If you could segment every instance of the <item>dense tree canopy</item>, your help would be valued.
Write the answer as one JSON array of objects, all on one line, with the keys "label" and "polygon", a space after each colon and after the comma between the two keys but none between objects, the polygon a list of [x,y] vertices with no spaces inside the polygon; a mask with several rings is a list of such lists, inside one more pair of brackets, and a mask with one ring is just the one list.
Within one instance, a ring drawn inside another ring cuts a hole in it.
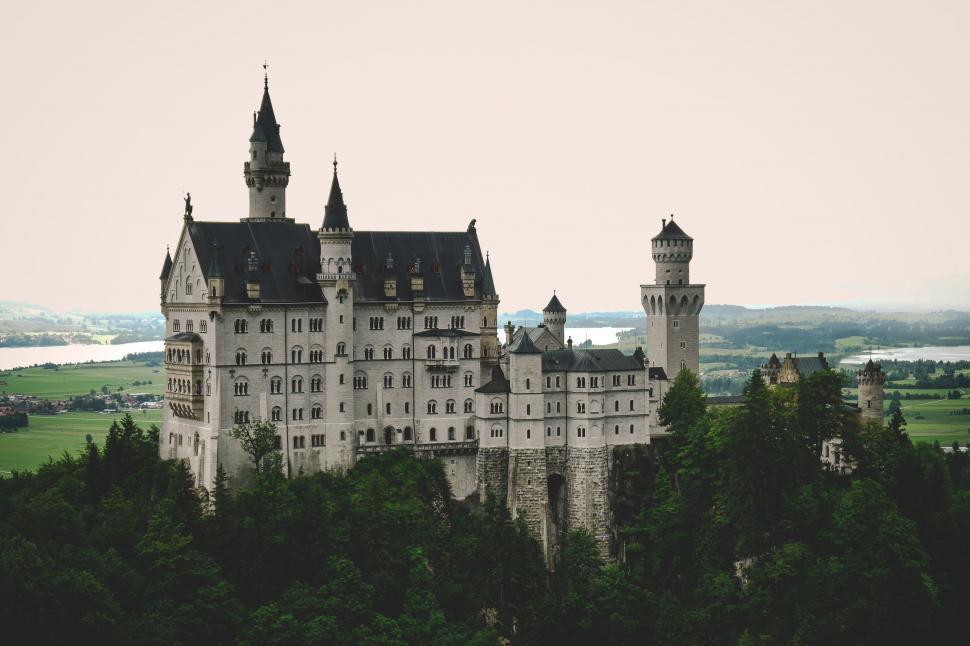
[{"label": "dense tree canopy", "polygon": [[[686,370],[674,381],[661,413],[671,432],[643,463],[632,461],[616,472],[621,560],[603,561],[590,534],[572,531],[562,542],[559,561],[546,567],[537,542],[498,504],[473,505],[452,501],[442,466],[399,450],[365,458],[346,475],[325,473],[286,480],[278,467],[262,469],[249,486],[230,491],[220,471],[212,496],[202,500],[182,463],[158,459],[157,432],[140,430],[129,416],[111,428],[103,449],[92,444],[78,457],[66,455],[36,471],[0,481],[0,617],[5,643],[483,644],[646,643],[868,643],[962,641],[962,613],[970,599],[970,467],[967,456],[909,442],[901,413],[886,427],[860,427],[837,400],[838,378],[824,375],[796,389],[768,389],[758,373],[748,382],[742,407],[707,409],[696,378]],[[826,469],[816,456],[820,441],[838,440],[856,469],[849,477]]]}]

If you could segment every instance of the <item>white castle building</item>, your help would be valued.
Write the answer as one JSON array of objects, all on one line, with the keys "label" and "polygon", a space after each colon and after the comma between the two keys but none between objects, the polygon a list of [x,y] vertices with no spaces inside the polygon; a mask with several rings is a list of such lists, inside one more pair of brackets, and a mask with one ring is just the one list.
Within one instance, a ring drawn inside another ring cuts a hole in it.
[{"label": "white castle building", "polygon": [[189,198],[179,242],[166,257],[161,277],[161,308],[166,320],[166,410],[160,441],[161,457],[186,461],[200,486],[210,490],[219,464],[232,483],[246,480],[253,471],[249,459],[228,433],[235,422],[258,419],[275,422],[286,475],[348,469],[369,453],[405,446],[425,457],[442,458],[456,498],[498,496],[533,529],[551,555],[566,528],[583,526],[594,533],[606,553],[612,546],[608,483],[614,452],[647,443],[662,433],[656,415],[671,370],[698,368],[698,317],[705,288],[687,281],[693,241],[671,220],[652,241],[657,283],[641,287],[642,304],[647,313],[649,360],[639,348],[632,357],[617,350],[575,349],[565,339],[566,311],[555,294],[544,311],[544,324],[534,328],[507,328],[507,343],[499,345],[497,326],[499,300],[488,258],[483,257],[473,219],[465,230],[441,232],[356,231],[351,226],[335,166],[321,227],[297,223],[286,213],[285,196],[290,174],[267,85],[253,127],[244,174],[250,197],[249,215],[237,222],[205,222],[194,219]]}]

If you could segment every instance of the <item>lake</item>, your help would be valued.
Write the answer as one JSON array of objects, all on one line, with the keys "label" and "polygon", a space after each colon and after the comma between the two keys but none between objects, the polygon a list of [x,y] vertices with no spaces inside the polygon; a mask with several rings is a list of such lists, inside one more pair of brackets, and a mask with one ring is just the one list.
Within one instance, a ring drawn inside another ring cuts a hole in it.
[{"label": "lake", "polygon": [[137,342],[113,345],[91,344],[73,344],[58,346],[0,348],[0,370],[8,370],[14,368],[47,363],[61,364],[119,360],[128,354],[142,352],[159,352],[164,350],[164,341]]},{"label": "lake", "polygon": [[[926,360],[939,361],[970,361],[970,346],[935,346],[879,349],[872,351],[871,356],[874,360],[881,361],[895,360],[908,361]],[[840,363],[847,364],[864,364],[870,357],[869,352],[844,358]]]},{"label": "lake", "polygon": [[[587,340],[591,340],[594,346],[613,344],[617,342],[617,333],[629,330],[633,328],[605,327],[577,328],[565,327],[565,335],[567,339],[571,337],[575,345],[577,345]],[[498,330],[499,342],[505,343],[505,332],[503,327]]]}]

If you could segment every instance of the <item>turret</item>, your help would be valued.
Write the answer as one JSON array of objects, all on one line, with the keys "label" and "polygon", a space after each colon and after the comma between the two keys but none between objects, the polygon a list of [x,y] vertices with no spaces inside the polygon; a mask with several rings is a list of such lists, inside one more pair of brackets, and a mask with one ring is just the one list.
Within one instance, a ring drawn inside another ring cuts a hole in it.
[{"label": "turret", "polygon": [[567,311],[561,303],[555,293],[543,311],[543,321],[548,330],[553,333],[560,343],[564,343],[564,333]]},{"label": "turret", "polygon": [[253,130],[250,140],[250,157],[244,166],[244,176],[249,192],[249,215],[247,219],[251,221],[286,221],[285,192],[290,176],[289,163],[283,160],[284,150],[280,135],[280,126],[277,122],[268,90],[268,78],[264,78],[264,91],[260,108],[253,116]]},{"label": "turret", "polygon": [[692,247],[693,239],[684,232],[673,220],[673,215],[668,223],[667,219],[662,219],[662,231],[652,239],[652,257],[656,264],[655,285],[686,285],[690,283],[689,276],[689,267],[693,251]]},{"label": "turret", "polygon": [[862,370],[857,371],[858,391],[858,400],[863,421],[871,421],[881,424],[884,417],[884,385],[886,377],[879,364],[875,363],[870,359]]},{"label": "turret", "polygon": [[225,296],[224,277],[222,263],[222,247],[217,243],[213,243],[214,253],[207,272],[208,294],[208,302],[213,305],[220,303]]},{"label": "turret", "polygon": [[169,250],[167,249],[165,258],[160,276],[159,276],[161,284],[161,298],[163,304],[165,300],[166,290],[168,281],[173,263]]},{"label": "turret", "polygon": [[641,301],[647,316],[647,356],[652,367],[662,368],[667,376],[672,379],[682,370],[687,369],[699,375],[699,315],[704,303],[704,285],[690,283],[689,267],[693,252],[693,240],[673,220],[662,219],[662,231],[651,240],[651,250],[656,269],[654,284],[641,285]]},{"label": "turret", "polygon": [[[497,333],[499,297],[496,290],[493,277],[488,253],[486,253],[486,261],[482,283],[482,293],[483,297],[481,335],[481,356],[484,363],[490,365],[498,365],[499,349]],[[483,366],[483,379],[485,375]]]}]

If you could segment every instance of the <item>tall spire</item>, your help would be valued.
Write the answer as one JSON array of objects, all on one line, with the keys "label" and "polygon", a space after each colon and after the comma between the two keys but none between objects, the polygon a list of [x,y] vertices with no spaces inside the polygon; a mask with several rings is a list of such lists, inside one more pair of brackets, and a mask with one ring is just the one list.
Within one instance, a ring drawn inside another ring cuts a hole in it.
[{"label": "tall spire", "polygon": [[486,262],[483,279],[482,292],[484,296],[495,296],[496,292],[490,264],[490,260],[488,252],[486,254]]},{"label": "tall spire", "polygon": [[347,207],[344,201],[337,174],[337,160],[335,154],[333,164],[334,169],[331,187],[328,201],[325,207],[325,215],[323,223],[323,229],[350,229],[347,213]]},{"label": "tall spire", "polygon": [[250,138],[249,157],[244,166],[244,175],[246,184],[249,190],[249,216],[244,220],[291,222],[286,216],[285,192],[290,176],[289,163],[284,160],[284,149],[280,136],[280,126],[277,121],[268,89],[268,76],[264,62],[264,90],[259,111],[254,113],[252,134]]},{"label": "tall spire", "polygon": [[285,152],[280,135],[280,126],[277,122],[268,90],[268,75],[265,71],[266,66],[264,63],[264,91],[260,108],[257,114],[250,142],[263,142],[267,144],[267,152],[283,154]]}]

